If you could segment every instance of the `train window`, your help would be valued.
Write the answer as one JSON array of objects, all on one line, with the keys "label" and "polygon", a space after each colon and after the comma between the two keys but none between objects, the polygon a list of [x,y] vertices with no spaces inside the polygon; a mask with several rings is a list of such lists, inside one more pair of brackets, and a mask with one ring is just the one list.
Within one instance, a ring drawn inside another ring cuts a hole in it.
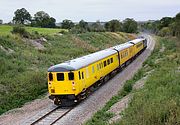
[{"label": "train window", "polygon": [[118,54],[116,57],[118,61],[119,59]]},{"label": "train window", "polygon": [[57,73],[57,81],[64,81],[64,73]]},{"label": "train window", "polygon": [[53,74],[51,73],[49,73],[49,81],[53,81]]},{"label": "train window", "polygon": [[101,68],[103,68],[103,63],[101,61]]},{"label": "train window", "polygon": [[125,55],[126,56],[128,56],[128,52],[126,50]]},{"label": "train window", "polygon": [[95,72],[94,67],[93,65],[92,67],[92,73],[94,73]]},{"label": "train window", "polygon": [[111,58],[111,63],[113,63],[113,58]]},{"label": "train window", "polygon": [[106,67],[106,61],[104,61],[104,67]]},{"label": "train window", "polygon": [[69,80],[74,80],[74,74],[75,73],[71,72],[67,74],[69,75],[68,76]]},{"label": "train window", "polygon": [[84,72],[82,72],[82,79],[84,79]]},{"label": "train window", "polygon": [[99,70],[99,64],[97,64],[97,70]]},{"label": "train window", "polygon": [[142,44],[142,43],[139,44],[135,46],[138,48],[143,45]]},{"label": "train window", "polygon": [[107,60],[107,65],[111,64],[110,63],[110,59]]},{"label": "train window", "polygon": [[78,75],[79,73],[79,81],[81,79],[81,75],[79,70]]},{"label": "train window", "polygon": [[121,55],[121,58],[123,58],[123,52]]},{"label": "train window", "polygon": [[87,68],[86,66],[86,77],[89,78],[88,66]]}]

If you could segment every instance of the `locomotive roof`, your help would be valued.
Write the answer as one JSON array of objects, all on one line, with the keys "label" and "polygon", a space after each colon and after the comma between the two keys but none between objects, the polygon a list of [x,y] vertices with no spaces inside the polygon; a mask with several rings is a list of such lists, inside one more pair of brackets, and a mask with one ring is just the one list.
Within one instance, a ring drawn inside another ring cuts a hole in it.
[{"label": "locomotive roof", "polygon": [[129,47],[143,40],[141,39],[136,39],[131,41],[130,41],[126,43],[119,45],[103,50],[97,52],[81,57],[68,61],[67,61],[63,63],[52,66],[48,69],[48,72],[61,72],[72,71],[80,69],[95,62],[100,60],[106,57],[114,54],[118,52],[115,50],[118,50],[119,51]]},{"label": "locomotive roof", "polygon": [[129,41],[129,43],[136,44],[142,41],[143,40],[145,39],[143,38],[139,38],[137,39],[136,39]]}]

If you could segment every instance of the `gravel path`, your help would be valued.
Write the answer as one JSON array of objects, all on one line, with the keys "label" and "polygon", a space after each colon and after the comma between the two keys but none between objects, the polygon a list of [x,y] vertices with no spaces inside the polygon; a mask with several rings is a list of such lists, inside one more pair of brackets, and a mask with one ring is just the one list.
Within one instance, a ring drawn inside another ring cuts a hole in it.
[{"label": "gravel path", "polygon": [[[148,47],[145,52],[144,52],[131,64],[122,72],[118,74],[112,79],[100,88],[84,101],[78,105],[64,117],[55,124],[60,125],[75,125],[82,124],[86,121],[98,110],[103,107],[108,100],[113,96],[117,94],[117,93],[122,87],[124,82],[132,77],[137,70],[142,67],[142,64],[145,59],[149,56],[153,49],[155,44],[154,40],[149,36],[147,36],[148,40]],[[32,118],[35,115],[43,111],[43,110],[47,110],[48,108],[52,108],[53,104],[46,96],[45,98],[36,100],[23,106],[22,108],[13,110],[0,116],[0,125],[21,125]]]},{"label": "gravel path", "polygon": [[41,112],[39,111],[44,111],[47,107],[50,108],[48,107],[52,107],[54,106],[50,100],[49,101],[48,96],[47,96],[42,99],[37,99],[31,102],[26,104],[21,108],[16,109],[8,111],[8,112],[0,116],[0,125],[23,125],[24,123],[24,121],[26,121],[35,115],[39,113]]}]

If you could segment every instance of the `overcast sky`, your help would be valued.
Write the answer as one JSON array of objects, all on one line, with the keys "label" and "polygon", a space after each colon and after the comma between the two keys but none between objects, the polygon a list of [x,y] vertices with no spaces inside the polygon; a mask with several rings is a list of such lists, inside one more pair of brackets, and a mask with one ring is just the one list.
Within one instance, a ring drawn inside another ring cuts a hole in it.
[{"label": "overcast sky", "polygon": [[64,19],[69,19],[77,22],[78,21],[82,19],[86,21],[94,21],[99,20],[104,21],[108,21],[112,19],[120,19],[121,21],[128,17],[130,18],[134,18],[135,20],[140,21],[159,19],[165,16],[169,16],[173,17],[174,16],[179,12],[180,12],[180,0],[0,0],[0,19],[3,19],[4,22],[8,22],[11,21],[14,15],[14,11],[18,9],[19,8],[25,8],[29,11],[31,15],[34,15],[37,11],[41,11],[42,10],[46,12],[51,16],[55,18],[58,22],[62,21]]}]

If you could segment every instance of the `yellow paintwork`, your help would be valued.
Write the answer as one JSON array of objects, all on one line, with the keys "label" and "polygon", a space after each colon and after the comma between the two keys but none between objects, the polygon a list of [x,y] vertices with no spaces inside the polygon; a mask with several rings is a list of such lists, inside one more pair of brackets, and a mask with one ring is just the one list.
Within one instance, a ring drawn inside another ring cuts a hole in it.
[{"label": "yellow paintwork", "polygon": [[[85,89],[89,87],[102,78],[114,70],[119,67],[118,53],[115,54],[110,56],[109,56],[103,59],[93,63],[76,71],[73,71],[74,75],[74,80],[68,80],[68,73],[70,72],[63,72],[64,74],[65,80],[63,81],[57,81],[56,74],[59,72],[51,72],[53,75],[53,81],[49,81],[49,78],[48,81],[48,87],[50,95],[63,95],[72,94],[77,95],[83,91],[83,89]],[[141,42],[136,44],[119,52],[120,58],[120,62],[121,66],[123,64],[134,56],[140,51],[143,49],[143,41]],[[107,64],[107,60],[113,58],[113,63],[111,63],[105,67],[104,66],[104,62],[105,60]],[[81,79],[79,79],[79,71],[81,75]],[[82,71],[84,75],[84,79],[82,79]],[[52,92],[51,93],[51,89],[53,89],[56,91]],[[138,46],[140,47],[137,47]]]}]

